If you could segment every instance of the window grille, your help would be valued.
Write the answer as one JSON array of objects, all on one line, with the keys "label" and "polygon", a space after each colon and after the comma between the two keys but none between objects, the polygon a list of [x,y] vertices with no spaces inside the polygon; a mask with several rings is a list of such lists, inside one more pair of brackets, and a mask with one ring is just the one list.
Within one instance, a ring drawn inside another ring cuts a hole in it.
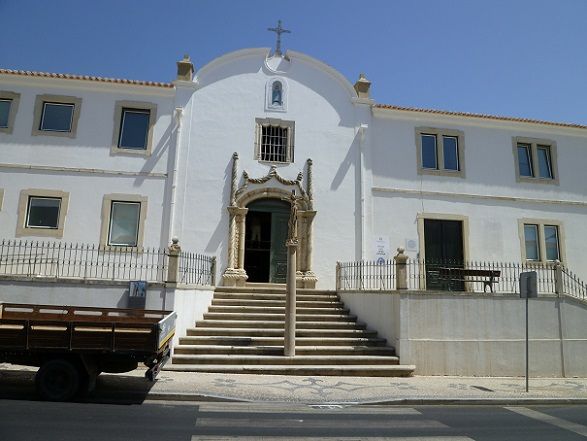
[{"label": "window grille", "polygon": [[283,124],[271,124],[264,121],[262,122],[258,121],[257,154],[257,159],[261,161],[286,163],[294,161],[293,152],[293,122],[283,122]]}]

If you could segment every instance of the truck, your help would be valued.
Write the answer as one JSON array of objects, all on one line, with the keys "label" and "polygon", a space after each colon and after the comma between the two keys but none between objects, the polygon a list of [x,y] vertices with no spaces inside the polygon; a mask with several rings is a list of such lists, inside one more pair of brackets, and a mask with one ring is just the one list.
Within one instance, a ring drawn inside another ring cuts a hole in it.
[{"label": "truck", "polygon": [[42,399],[52,401],[67,401],[91,391],[95,388],[97,376],[101,373],[124,373],[136,369],[139,363],[144,363],[147,368],[144,377],[153,382],[171,354],[171,344],[175,331],[176,313],[171,311],[113,308],[104,308],[8,303],[0,303],[0,362],[39,367],[35,377],[36,390]]}]

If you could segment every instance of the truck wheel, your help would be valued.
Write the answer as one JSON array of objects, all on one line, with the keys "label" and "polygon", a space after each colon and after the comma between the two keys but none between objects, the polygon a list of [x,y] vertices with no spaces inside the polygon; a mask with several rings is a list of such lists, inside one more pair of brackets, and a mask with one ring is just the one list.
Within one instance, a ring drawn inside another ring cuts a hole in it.
[{"label": "truck wheel", "polygon": [[35,381],[38,394],[45,400],[52,401],[67,401],[74,397],[78,391],[80,386],[80,375],[78,370],[75,365],[68,361],[63,359],[54,359],[44,363],[36,374]]}]

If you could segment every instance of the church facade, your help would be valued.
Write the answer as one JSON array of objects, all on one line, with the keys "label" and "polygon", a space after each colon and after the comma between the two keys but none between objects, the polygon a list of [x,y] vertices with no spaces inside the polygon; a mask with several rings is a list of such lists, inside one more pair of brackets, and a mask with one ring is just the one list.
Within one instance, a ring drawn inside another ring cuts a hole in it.
[{"label": "church facade", "polygon": [[93,243],[108,247],[165,247],[176,237],[182,248],[216,256],[218,284],[285,283],[286,253],[285,246],[292,193],[296,197],[298,213],[298,287],[334,289],[336,261],[390,259],[400,246],[410,258],[510,262],[561,262],[585,280],[587,276],[586,240],[587,199],[584,172],[587,167],[587,126],[502,117],[407,108],[375,103],[370,94],[370,82],[362,75],[354,85],[326,63],[293,50],[283,54],[260,47],[227,54],[196,70],[187,57],[178,63],[177,79],[170,84],[6,70],[0,70],[0,234],[5,239]]}]

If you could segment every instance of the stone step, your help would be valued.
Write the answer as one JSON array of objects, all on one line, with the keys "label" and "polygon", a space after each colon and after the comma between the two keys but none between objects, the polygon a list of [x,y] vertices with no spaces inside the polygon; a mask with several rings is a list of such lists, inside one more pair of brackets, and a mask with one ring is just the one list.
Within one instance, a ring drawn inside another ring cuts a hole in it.
[{"label": "stone step", "polygon": [[[231,287],[219,286],[215,288],[215,293],[254,293],[285,294],[286,292],[285,284],[281,285],[275,285],[257,284],[253,285],[249,284],[248,286],[240,287]],[[336,291],[331,290],[299,289],[296,289],[296,294],[301,296],[306,295],[336,295]]]},{"label": "stone step", "polygon": [[397,356],[356,356],[352,357],[344,356],[320,355],[298,355],[297,352],[295,357],[277,356],[233,355],[190,355],[174,354],[172,361],[173,364],[192,364],[196,365],[203,364],[212,365],[217,364],[225,364],[232,365],[236,364],[245,365],[353,365],[396,365],[400,362]]},{"label": "stone step", "polygon": [[[235,306],[258,307],[279,307],[283,308],[287,305],[285,300],[270,300],[248,299],[218,299],[214,298],[212,301],[212,306]],[[323,308],[344,308],[344,304],[339,301],[307,301],[298,299],[296,303],[296,307]]]},{"label": "stone step", "polygon": [[[268,300],[285,301],[286,296],[285,293],[258,293],[220,292],[215,292],[214,299],[231,299],[235,300],[239,299],[248,300]],[[311,294],[301,294],[296,296],[298,301],[340,301],[339,297],[335,294]]]},{"label": "stone step", "polygon": [[201,365],[179,364],[170,363],[165,366],[164,370],[195,372],[228,373],[243,374],[262,374],[285,375],[310,376],[359,376],[398,377],[411,376],[415,369],[415,365],[391,365],[387,366],[369,365],[360,366],[332,365],[311,365],[295,366],[273,365]]},{"label": "stone step", "polygon": [[[282,321],[265,321],[243,320],[203,320],[196,323],[196,328],[232,328],[230,327],[244,328],[284,329],[286,323]],[[296,323],[296,329],[367,329],[365,324],[350,320],[348,321],[306,321]]]},{"label": "stone step", "polygon": [[[210,328],[200,327],[187,329],[187,336],[229,336],[252,337],[284,337],[284,329],[242,328]],[[377,331],[350,329],[296,329],[296,337],[341,337],[353,337],[372,338],[377,336]]]},{"label": "stone step", "polygon": [[[215,335],[213,336],[192,336],[180,337],[179,342],[180,345],[216,345],[239,346],[278,346],[284,344],[284,337],[259,337],[225,336]],[[303,346],[318,346],[322,345],[327,346],[385,346],[386,340],[382,338],[344,337],[296,337],[296,345]]]},{"label": "stone step", "polygon": [[[204,314],[203,317],[206,320],[210,319],[225,320],[245,320],[249,321],[253,320],[258,321],[285,321],[285,313],[270,313],[266,314],[258,313],[252,313],[246,314],[235,312],[209,312]],[[296,314],[296,319],[298,322],[305,321],[318,321],[322,320],[333,321],[342,321],[346,322],[350,320],[356,320],[356,316],[347,314],[334,313],[330,314],[301,314]]]},{"label": "stone step", "polygon": [[[268,314],[272,313],[279,314],[285,314],[285,307],[261,307],[255,306],[251,307],[245,306],[211,306],[207,309],[209,313],[213,313],[217,312],[224,313],[257,314],[259,313]],[[333,313],[340,314],[347,314],[350,310],[342,308],[321,308],[299,307],[296,307],[296,314],[329,314]]]},{"label": "stone step", "polygon": [[[199,354],[211,355],[215,354],[238,355],[283,355],[284,348],[283,343],[279,346],[238,346],[216,345],[189,345],[185,344],[175,346],[174,350],[174,354],[194,355]],[[342,356],[371,355],[378,355],[395,356],[395,349],[387,346],[298,346],[296,349],[296,355],[319,355]]]}]

